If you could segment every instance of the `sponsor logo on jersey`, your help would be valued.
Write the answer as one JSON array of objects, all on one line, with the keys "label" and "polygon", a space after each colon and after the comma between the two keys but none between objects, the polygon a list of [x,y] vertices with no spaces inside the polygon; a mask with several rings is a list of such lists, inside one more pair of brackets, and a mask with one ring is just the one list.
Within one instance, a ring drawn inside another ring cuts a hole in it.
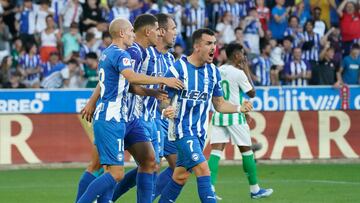
[{"label": "sponsor logo on jersey", "polygon": [[204,92],[202,92],[195,90],[187,91],[189,90],[182,90],[181,94],[181,98],[184,99],[199,101],[201,101],[206,102],[208,99],[208,93]]},{"label": "sponsor logo on jersey", "polygon": [[123,62],[124,66],[131,66],[132,65],[130,59],[126,58],[123,58]]},{"label": "sponsor logo on jersey", "polygon": [[192,160],[194,161],[198,161],[200,157],[198,153],[193,153],[192,156]]}]

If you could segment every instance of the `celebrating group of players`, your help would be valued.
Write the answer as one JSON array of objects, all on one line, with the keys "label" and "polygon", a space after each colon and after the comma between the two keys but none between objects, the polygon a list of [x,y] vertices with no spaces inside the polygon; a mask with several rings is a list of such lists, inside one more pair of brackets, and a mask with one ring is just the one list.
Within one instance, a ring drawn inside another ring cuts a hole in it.
[{"label": "celebrating group of players", "polygon": [[[255,162],[251,146],[250,132],[244,114],[252,110],[252,104],[242,99],[243,92],[253,97],[255,92],[248,73],[249,73],[242,47],[237,44],[230,44],[226,51],[230,63],[219,68],[212,64],[216,42],[214,32],[208,29],[198,29],[192,34],[193,51],[191,55],[181,57],[177,62],[169,51],[173,47],[176,35],[176,25],[171,16],[164,14],[144,14],[137,17],[133,25],[126,19],[116,19],[111,22],[109,29],[113,43],[103,51],[98,63],[99,82],[92,96],[82,112],[87,121],[92,121],[95,136],[91,162],[79,181],[76,203],[92,203],[95,199],[99,203],[114,202],[132,187],[137,186],[137,203],[151,203],[160,195],[159,202],[175,202],[191,173],[196,174],[199,197],[202,202],[216,202],[215,185],[219,161],[225,145],[231,139],[239,148],[243,156],[243,166],[249,180],[251,198],[259,198],[271,195],[272,189],[261,189],[257,183]],[[207,133],[209,113],[212,105],[216,111],[212,120],[214,127],[211,142],[213,149],[208,163],[203,153]],[[124,149],[128,151],[135,159],[138,167],[124,174]],[[164,156],[170,166],[160,173],[160,161]]]}]

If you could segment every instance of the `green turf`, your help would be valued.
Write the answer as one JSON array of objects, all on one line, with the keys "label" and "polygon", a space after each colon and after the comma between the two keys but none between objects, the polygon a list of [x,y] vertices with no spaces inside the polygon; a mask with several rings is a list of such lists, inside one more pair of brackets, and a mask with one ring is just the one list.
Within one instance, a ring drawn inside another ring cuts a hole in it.
[{"label": "green turf", "polygon": [[[249,197],[247,182],[243,174],[241,166],[222,166],[219,170],[219,176],[217,188],[217,192],[219,196],[224,197],[222,203],[255,202],[282,202],[286,203],[297,202],[322,202],[326,203],[335,202],[360,202],[360,164],[350,164],[342,165],[334,164],[302,165],[295,164],[293,165],[262,165],[258,166],[259,179],[262,186],[267,187],[272,187],[274,190],[274,195],[267,199],[257,200],[251,200]],[[48,170],[28,170],[0,171],[0,202],[13,203],[23,202],[30,203],[64,203],[73,202],[75,197],[77,182],[82,172],[82,169],[50,169]],[[192,177],[182,192],[177,202],[183,202],[188,203],[199,202],[197,192],[195,179]],[[135,202],[135,190],[132,190],[116,202],[125,202],[130,203]]]}]

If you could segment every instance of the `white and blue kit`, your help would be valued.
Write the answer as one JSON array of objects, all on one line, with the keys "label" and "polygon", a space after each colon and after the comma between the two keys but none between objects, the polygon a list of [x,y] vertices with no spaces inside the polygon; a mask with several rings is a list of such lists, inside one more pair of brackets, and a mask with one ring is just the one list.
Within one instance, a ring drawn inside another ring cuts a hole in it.
[{"label": "white and blue kit", "polygon": [[104,165],[124,165],[124,147],[125,127],[125,123],[127,120],[128,109],[126,104],[129,85],[128,81],[121,75],[122,71],[128,68],[132,68],[129,54],[124,50],[115,45],[112,45],[105,49],[100,58],[98,66],[99,75],[100,93],[100,98],[94,114],[94,124],[93,124],[95,139],[95,144],[98,150],[101,164]]},{"label": "white and blue kit", "polygon": [[166,88],[170,98],[177,97],[176,102],[176,115],[172,122],[174,122],[173,128],[169,128],[169,140],[173,142],[178,150],[177,165],[185,168],[189,170],[195,166],[207,160],[205,159],[203,153],[203,149],[207,134],[209,113],[211,106],[211,99],[213,96],[218,97],[222,97],[223,93],[220,85],[221,79],[220,73],[214,64],[206,64],[200,67],[196,67],[187,61],[187,57],[182,57],[171,66],[165,75],[165,77],[175,77],[181,80],[185,86],[183,90],[177,90],[167,87]]}]

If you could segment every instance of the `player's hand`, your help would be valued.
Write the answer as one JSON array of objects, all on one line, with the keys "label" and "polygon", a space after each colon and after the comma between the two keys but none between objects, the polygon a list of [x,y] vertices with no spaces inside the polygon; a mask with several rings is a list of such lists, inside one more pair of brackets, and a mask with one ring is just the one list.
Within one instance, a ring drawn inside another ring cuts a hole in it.
[{"label": "player's hand", "polygon": [[164,117],[172,119],[175,118],[175,108],[171,106],[167,107],[166,109],[164,109],[162,113]]},{"label": "player's hand", "polygon": [[183,89],[184,87],[184,85],[182,81],[178,79],[173,77],[174,78],[164,78],[164,82],[163,82],[166,86],[176,89]]},{"label": "player's hand", "polygon": [[247,101],[245,100],[242,105],[240,109],[242,111],[240,112],[246,113],[252,111],[253,107],[252,103],[249,101]]},{"label": "player's hand", "polygon": [[247,124],[251,124],[253,122],[253,118],[247,113],[245,113],[245,117],[247,122]]},{"label": "player's hand", "polygon": [[92,102],[88,102],[85,106],[81,111],[82,119],[86,118],[85,119],[85,120],[91,123],[92,122],[92,118],[95,110],[96,109],[96,105],[91,103]]},{"label": "player's hand", "polygon": [[156,99],[162,101],[167,99],[168,97],[168,92],[164,90],[160,89],[157,89],[157,91],[155,97]]}]

